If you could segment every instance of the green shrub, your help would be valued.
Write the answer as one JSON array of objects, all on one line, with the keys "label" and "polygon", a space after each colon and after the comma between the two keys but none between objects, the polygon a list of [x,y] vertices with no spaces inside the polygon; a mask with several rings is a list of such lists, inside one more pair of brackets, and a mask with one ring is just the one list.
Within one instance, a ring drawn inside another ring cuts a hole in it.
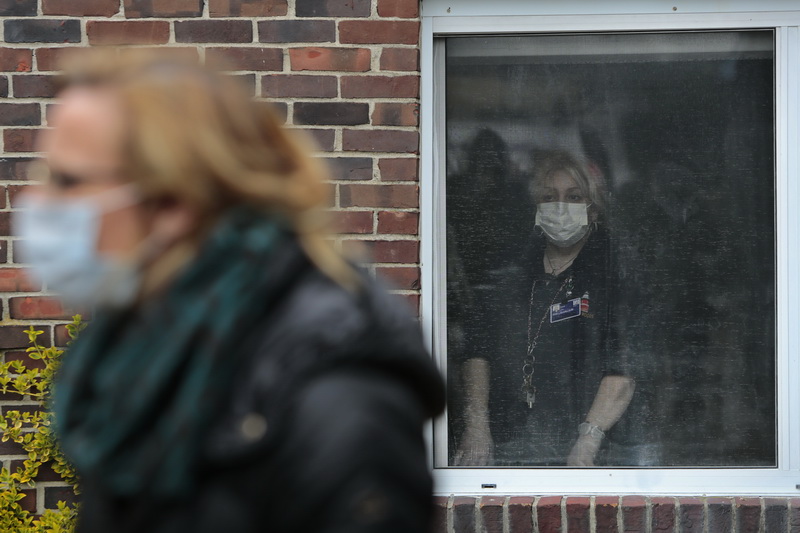
[{"label": "green shrub", "polygon": [[[31,346],[26,349],[30,360],[42,362],[36,365],[27,365],[21,361],[9,361],[0,365],[0,389],[4,393],[18,394],[21,399],[36,405],[35,409],[7,410],[0,418],[0,429],[3,442],[12,441],[20,445],[27,454],[27,459],[13,472],[4,467],[0,470],[0,531],[7,533],[68,533],[74,530],[77,513],[77,504],[58,503],[57,509],[46,509],[43,515],[38,516],[24,509],[19,502],[28,496],[22,491],[34,488],[37,474],[42,466],[48,465],[78,494],[78,480],[74,469],[68,462],[59,448],[52,430],[52,414],[48,407],[53,376],[57,370],[63,350],[53,347],[43,347],[36,339],[44,332],[36,330],[31,326],[26,332]],[[74,315],[72,323],[67,325],[68,335],[73,339],[85,325],[81,321],[81,315]]]}]

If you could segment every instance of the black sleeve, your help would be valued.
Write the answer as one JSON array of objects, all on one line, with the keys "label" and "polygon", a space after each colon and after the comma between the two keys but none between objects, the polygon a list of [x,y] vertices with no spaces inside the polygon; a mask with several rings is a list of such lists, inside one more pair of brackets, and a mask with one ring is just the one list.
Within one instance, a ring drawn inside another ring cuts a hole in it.
[{"label": "black sleeve", "polygon": [[430,520],[432,481],[428,470],[422,426],[425,419],[424,410],[415,396],[403,383],[384,373],[361,370],[338,370],[318,377],[304,387],[293,404],[291,415],[281,429],[280,445],[272,459],[280,466],[279,481],[286,484],[281,493],[285,498],[279,506],[283,527],[276,527],[277,531],[333,533],[383,533],[425,531]]}]

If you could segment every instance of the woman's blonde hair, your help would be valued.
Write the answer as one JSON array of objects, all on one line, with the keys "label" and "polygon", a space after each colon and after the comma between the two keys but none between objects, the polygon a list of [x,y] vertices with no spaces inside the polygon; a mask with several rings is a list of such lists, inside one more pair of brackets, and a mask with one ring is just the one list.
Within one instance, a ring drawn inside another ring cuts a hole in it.
[{"label": "woman's blonde hair", "polygon": [[595,212],[595,222],[603,222],[606,214],[607,196],[605,184],[602,177],[589,172],[586,165],[568,152],[562,151],[554,151],[548,153],[539,159],[536,163],[533,179],[530,183],[530,192],[537,204],[537,190],[548,182],[558,172],[565,172],[574,179],[584,196],[589,199],[590,208]]},{"label": "woman's blonde hair", "polygon": [[64,87],[79,86],[110,90],[120,100],[126,120],[123,160],[123,178],[137,184],[144,198],[149,201],[178,200],[189,206],[201,222],[191,237],[199,240],[223,212],[234,205],[248,205],[263,211],[277,214],[289,222],[310,259],[324,272],[342,284],[349,285],[353,278],[349,266],[333,248],[324,230],[323,208],[328,202],[327,169],[311,155],[310,144],[296,132],[285,129],[270,104],[253,99],[236,79],[201,66],[197,62],[173,53],[131,49],[119,51],[110,49],[73,56],[65,68]]}]

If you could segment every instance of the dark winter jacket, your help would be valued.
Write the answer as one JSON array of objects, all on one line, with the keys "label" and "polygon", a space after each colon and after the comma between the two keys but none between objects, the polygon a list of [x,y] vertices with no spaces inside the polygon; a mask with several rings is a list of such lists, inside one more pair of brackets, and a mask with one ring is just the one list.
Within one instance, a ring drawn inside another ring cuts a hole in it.
[{"label": "dark winter jacket", "polygon": [[166,502],[146,495],[121,498],[109,492],[98,479],[84,477],[80,532],[216,533],[223,532],[381,533],[426,531],[431,510],[431,482],[422,430],[424,422],[444,409],[443,383],[423,345],[418,326],[406,309],[364,275],[361,291],[352,292],[341,287],[314,268],[294,242],[280,251],[281,257],[265,271],[282,290],[254,333],[241,341],[245,356],[239,359],[235,389],[211,425],[202,445],[204,457],[191,496]]}]

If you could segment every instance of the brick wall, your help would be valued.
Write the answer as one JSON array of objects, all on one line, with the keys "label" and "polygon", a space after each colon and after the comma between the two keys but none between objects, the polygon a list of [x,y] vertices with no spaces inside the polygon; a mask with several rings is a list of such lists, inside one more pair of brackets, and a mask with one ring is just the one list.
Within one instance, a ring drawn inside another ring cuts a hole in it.
[{"label": "brick wall", "polygon": [[[10,212],[15,206],[15,195],[26,184],[24,165],[34,156],[36,134],[47,125],[47,111],[53,104],[55,70],[60,56],[72,49],[101,45],[157,46],[180,50],[214,64],[224,59],[257,97],[272,100],[291,126],[307,130],[318,144],[320,156],[329,162],[333,172],[334,222],[342,233],[337,243],[349,252],[368,251],[373,258],[371,268],[394,283],[400,294],[416,307],[419,288],[418,243],[418,166],[419,24],[417,0],[0,0],[0,193],[0,348],[6,358],[23,357],[27,339],[22,330],[32,324],[46,331],[45,343],[54,338],[63,345],[64,329],[59,324],[71,314],[24,277],[24,265],[16,264],[9,225]],[[23,501],[32,511],[54,506],[62,491],[53,472],[43,472],[37,488]],[[20,448],[0,443],[0,457],[6,467],[23,458]],[[20,408],[16,396],[9,394],[0,398],[1,409]]]},{"label": "brick wall", "polygon": [[800,498],[716,497],[695,498],[691,497],[595,496],[588,497],[535,496],[494,496],[489,497],[461,497],[437,498],[434,531],[460,533],[617,533],[645,532],[652,533],[712,533],[716,532],[759,533],[800,533]]}]

